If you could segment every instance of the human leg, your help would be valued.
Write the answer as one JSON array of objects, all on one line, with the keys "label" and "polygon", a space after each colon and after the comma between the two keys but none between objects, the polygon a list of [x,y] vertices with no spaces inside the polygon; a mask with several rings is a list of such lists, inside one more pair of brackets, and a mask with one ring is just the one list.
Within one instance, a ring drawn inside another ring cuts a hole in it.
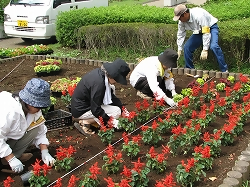
[{"label": "human leg", "polygon": [[147,96],[152,98],[153,97],[153,93],[150,88],[146,77],[140,77],[136,83],[134,88],[142,93],[141,95],[144,94]]},{"label": "human leg", "polygon": [[219,29],[217,24],[214,24],[210,29],[211,35],[210,48],[213,52],[215,55],[221,71],[224,72],[228,70],[228,67],[226,63],[225,62],[224,56],[220,46],[218,44]]},{"label": "human leg", "polygon": [[18,158],[22,157],[21,156],[30,145],[32,145],[33,142],[38,133],[39,127],[37,127],[33,129],[26,132],[22,138],[18,140],[9,139],[6,143],[9,145],[12,150],[12,153]]},{"label": "human leg", "polygon": [[202,35],[200,34],[193,34],[187,41],[184,46],[184,50],[185,66],[187,68],[194,69],[193,60],[193,54],[194,52],[198,47],[202,45],[203,41],[202,40]]}]

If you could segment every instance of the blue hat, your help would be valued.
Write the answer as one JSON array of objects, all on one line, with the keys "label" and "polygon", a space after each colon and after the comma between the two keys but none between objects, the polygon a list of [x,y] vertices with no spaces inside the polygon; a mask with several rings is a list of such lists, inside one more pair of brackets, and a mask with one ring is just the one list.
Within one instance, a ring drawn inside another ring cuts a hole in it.
[{"label": "blue hat", "polygon": [[50,87],[49,83],[39,78],[34,78],[30,80],[29,80],[23,90],[22,89],[19,93],[20,100],[21,99],[27,104],[34,107],[41,108],[45,108],[51,105],[50,94]]}]

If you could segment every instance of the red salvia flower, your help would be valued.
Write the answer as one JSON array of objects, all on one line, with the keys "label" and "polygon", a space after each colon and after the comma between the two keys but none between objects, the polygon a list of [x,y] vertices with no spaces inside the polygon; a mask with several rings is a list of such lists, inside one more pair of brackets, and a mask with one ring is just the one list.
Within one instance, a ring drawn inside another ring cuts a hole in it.
[{"label": "red salvia flower", "polygon": [[243,83],[247,83],[248,81],[248,77],[243,75],[244,74],[240,74],[240,78],[239,76],[241,82]]},{"label": "red salvia flower", "polygon": [[149,151],[150,156],[151,158],[155,158],[157,156],[157,152],[156,154],[154,147],[152,146]]},{"label": "red salvia flower", "polygon": [[203,137],[204,142],[208,142],[212,139],[210,139],[210,135],[209,132],[205,132],[203,136]]},{"label": "red salvia flower", "polygon": [[217,132],[212,135],[213,136],[215,140],[219,140],[221,137],[220,137],[222,132],[223,131],[219,130]]},{"label": "red salvia flower", "polygon": [[220,106],[225,106],[226,105],[226,101],[225,98],[220,98],[218,104]]},{"label": "red salvia flower", "polygon": [[198,86],[194,86],[192,89],[192,96],[197,97],[199,95],[200,87]]},{"label": "red salvia flower", "polygon": [[162,123],[163,122],[162,118],[159,117],[158,120],[158,122]]},{"label": "red salvia flower", "polygon": [[137,116],[137,113],[135,111],[131,111],[130,113],[129,111],[129,116],[127,117],[130,121],[134,119],[135,116]]},{"label": "red salvia flower", "polygon": [[230,97],[231,95],[231,88],[230,87],[226,87],[225,89],[226,93],[226,97]]},{"label": "red salvia flower", "polygon": [[154,120],[152,124],[152,129],[155,130],[157,129],[159,125],[158,125],[156,121]]},{"label": "red salvia flower", "polygon": [[102,173],[98,170],[100,170],[102,169],[97,166],[98,164],[98,162],[95,163],[95,164],[91,166],[89,170],[91,174],[90,178],[94,179],[95,181],[97,179],[97,175]]},{"label": "red salvia flower", "polygon": [[241,83],[239,82],[235,83],[235,84],[233,88],[233,90],[238,91],[239,91],[241,87]]},{"label": "red salvia flower", "polygon": [[48,164],[43,164],[42,167],[44,176],[46,176],[49,171],[50,171],[52,167],[47,165]]},{"label": "red salvia flower", "polygon": [[147,108],[151,105],[149,104],[147,99],[144,99],[143,102],[143,108],[145,109],[149,109]]},{"label": "red salvia flower", "polygon": [[202,111],[203,109],[205,111],[207,108],[206,104],[204,104],[200,107]]},{"label": "red salvia flower", "polygon": [[202,90],[203,94],[206,94],[208,91],[208,84],[206,82],[203,86]]},{"label": "red salvia flower", "polygon": [[68,183],[68,187],[76,187],[76,181],[77,181],[80,179],[78,178],[74,175],[73,174],[70,178],[70,179]]},{"label": "red salvia flower", "polygon": [[155,187],[164,187],[166,186],[162,183],[163,182],[157,181],[155,185]]},{"label": "red salvia flower", "polygon": [[185,128],[182,129],[182,134],[186,134],[187,133],[187,129]]},{"label": "red salvia flower", "polygon": [[167,187],[172,187],[176,186],[176,182],[174,182],[174,180],[172,172],[168,175],[167,175],[165,179],[163,180],[162,180],[164,185]]},{"label": "red salvia flower", "polygon": [[141,109],[141,103],[140,102],[136,102],[135,105],[135,107],[140,113]]},{"label": "red salvia flower", "polygon": [[192,112],[191,118],[193,119],[197,117],[197,113],[194,109]]},{"label": "red salvia flower", "polygon": [[198,116],[200,117],[198,118],[205,119],[206,117],[206,111],[205,110],[201,110]]},{"label": "red salvia flower", "polygon": [[196,146],[194,149],[195,153],[201,153],[202,149],[203,151],[202,146]]},{"label": "red salvia flower", "polygon": [[196,124],[198,125],[195,125],[195,129],[196,131],[200,130],[200,124]]},{"label": "red salvia flower", "polygon": [[171,132],[174,134],[178,135],[182,132],[182,128],[181,125],[176,126],[178,127],[173,127]]},{"label": "red salvia flower", "polygon": [[134,164],[134,168],[131,170],[137,171],[135,172],[140,173],[142,166],[146,165],[145,164],[140,162],[140,158],[139,157],[137,162],[131,162]]},{"label": "red salvia flower", "polygon": [[215,86],[215,85],[214,81],[211,81],[210,84],[210,90],[213,90]]},{"label": "red salvia flower", "polygon": [[119,187],[131,187],[129,183],[130,182],[132,181],[127,179],[122,179],[120,183],[119,182]]},{"label": "red salvia flower", "polygon": [[131,178],[132,174],[131,170],[130,172],[130,169],[127,168],[126,165],[124,165],[123,172],[120,174],[123,175],[127,178]]},{"label": "red salvia flower", "polygon": [[132,139],[133,142],[138,143],[139,143],[139,142],[142,138],[139,133],[137,136],[133,136]]},{"label": "red salvia flower", "polygon": [[122,135],[123,139],[125,144],[127,145],[129,141],[129,139],[125,131]]},{"label": "red salvia flower", "polygon": [[236,103],[232,103],[232,111],[235,112],[236,112],[237,108],[237,104]]},{"label": "red salvia flower", "polygon": [[33,174],[36,176],[40,176],[40,171],[42,168],[40,164],[41,160],[36,159],[36,161],[34,165],[30,164],[33,166]]},{"label": "red salvia flower", "polygon": [[106,187],[115,187],[115,183],[114,183],[112,178],[110,177],[107,178],[109,179],[104,178],[104,179],[108,184],[108,186]]},{"label": "red salvia flower", "polygon": [[60,178],[58,178],[55,185],[52,187],[62,187],[62,179]]},{"label": "red salvia flower", "polygon": [[165,154],[158,154],[157,159],[158,162],[161,163],[166,159],[164,155]]},{"label": "red salvia flower", "polygon": [[186,107],[188,107],[190,102],[190,101],[189,97],[185,97],[181,100],[183,101],[183,105]]},{"label": "red salvia flower", "polygon": [[170,152],[170,148],[171,147],[167,146],[162,145],[163,148],[162,151],[164,154],[168,154]]},{"label": "red salvia flower", "polygon": [[203,158],[210,158],[210,146],[207,145],[201,152]]},{"label": "red salvia flower", "polygon": [[149,127],[150,126],[142,126],[141,129],[142,131],[146,131]]},{"label": "red salvia flower", "polygon": [[8,175],[7,180],[6,178],[3,182],[4,187],[11,187],[11,184],[9,184],[14,182],[14,180],[9,176]]},{"label": "red salvia flower", "polygon": [[215,104],[211,104],[209,108],[209,112],[212,113],[213,113],[215,108]]},{"label": "red salvia flower", "polygon": [[186,126],[190,128],[192,127],[192,120],[188,120],[186,123]]},{"label": "red salvia flower", "polygon": [[62,92],[62,95],[66,96],[67,93],[64,89]]}]

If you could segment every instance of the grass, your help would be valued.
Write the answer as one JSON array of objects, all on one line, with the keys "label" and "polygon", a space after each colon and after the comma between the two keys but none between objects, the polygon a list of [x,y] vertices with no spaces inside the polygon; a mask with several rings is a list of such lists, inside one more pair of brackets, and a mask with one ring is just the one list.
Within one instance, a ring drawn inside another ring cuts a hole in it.
[{"label": "grass", "polygon": [[120,5],[118,6],[125,5],[129,5],[142,4],[150,1],[148,0],[122,0],[118,1],[116,0],[111,1],[113,2],[109,2],[109,6]]}]

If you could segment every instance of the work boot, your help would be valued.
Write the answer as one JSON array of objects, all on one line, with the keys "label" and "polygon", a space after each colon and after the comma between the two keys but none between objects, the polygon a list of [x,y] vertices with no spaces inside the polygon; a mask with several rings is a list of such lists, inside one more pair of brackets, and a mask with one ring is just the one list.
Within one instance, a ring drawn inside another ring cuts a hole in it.
[{"label": "work boot", "polygon": [[146,96],[148,95],[141,93],[143,92],[137,91],[137,96],[142,97],[140,98],[148,100],[152,99],[152,97]]},{"label": "work boot", "polygon": [[[22,157],[17,158],[22,162],[25,162],[29,160],[33,155],[32,153],[24,153],[20,156]],[[1,161],[2,164],[5,165],[9,165],[8,161],[4,158],[2,158]]]}]

